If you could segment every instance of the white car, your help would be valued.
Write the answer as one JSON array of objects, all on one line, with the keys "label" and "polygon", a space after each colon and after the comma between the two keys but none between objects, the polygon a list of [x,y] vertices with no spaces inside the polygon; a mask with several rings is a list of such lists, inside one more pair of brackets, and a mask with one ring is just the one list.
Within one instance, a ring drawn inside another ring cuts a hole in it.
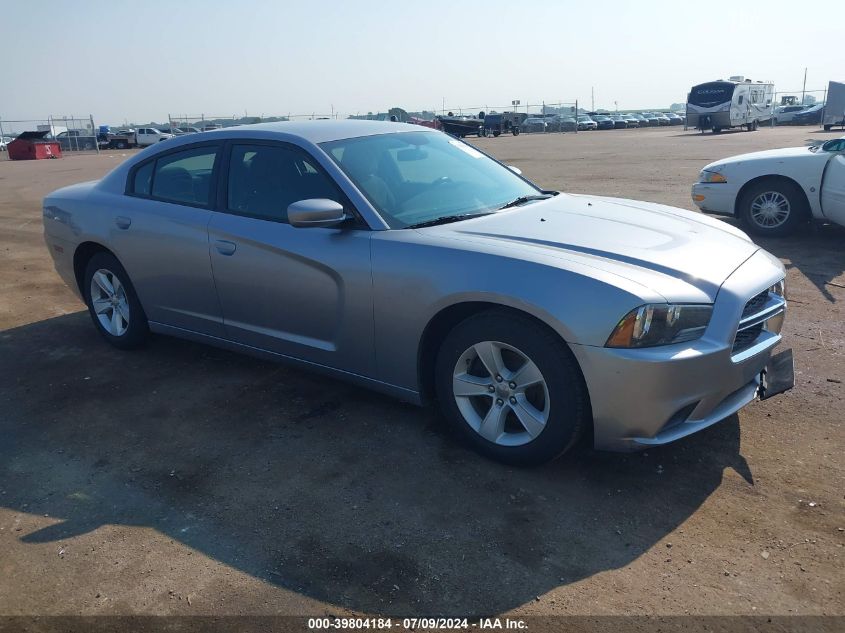
[{"label": "white car", "polygon": [[808,106],[800,105],[786,105],[775,108],[773,117],[775,125],[791,124],[796,114],[807,109]]},{"label": "white car", "polygon": [[811,220],[828,221],[845,226],[845,136],[818,145],[763,151],[731,157],[708,164],[700,173],[698,181],[692,188],[692,199],[702,211],[737,216],[744,222],[750,232],[765,236],[781,236],[789,234],[801,224]]}]

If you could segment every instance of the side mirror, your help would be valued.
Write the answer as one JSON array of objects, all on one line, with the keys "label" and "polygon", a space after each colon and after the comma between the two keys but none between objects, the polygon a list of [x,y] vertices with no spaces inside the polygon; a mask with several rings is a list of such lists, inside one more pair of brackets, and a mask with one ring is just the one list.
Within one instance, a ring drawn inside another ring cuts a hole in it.
[{"label": "side mirror", "polygon": [[822,150],[826,152],[837,152],[845,150],[845,140],[841,139],[832,139],[832,140],[825,142],[821,147]]},{"label": "side mirror", "polygon": [[291,226],[298,228],[315,228],[336,226],[347,219],[342,205],[333,200],[325,199],[306,199],[291,204],[288,208],[288,220]]},{"label": "side mirror", "polygon": [[506,166],[512,171],[518,175],[522,175],[522,172],[518,167],[511,165]]}]

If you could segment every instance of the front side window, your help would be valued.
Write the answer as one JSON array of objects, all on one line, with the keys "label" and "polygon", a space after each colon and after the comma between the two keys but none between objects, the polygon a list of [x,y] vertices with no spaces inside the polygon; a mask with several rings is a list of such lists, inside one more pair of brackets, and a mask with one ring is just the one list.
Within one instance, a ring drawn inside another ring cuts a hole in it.
[{"label": "front side window", "polygon": [[184,203],[192,205],[209,206],[210,201],[213,171],[217,155],[217,147],[200,147],[165,155],[155,161],[150,195],[154,198],[169,202]]},{"label": "front side window", "polygon": [[290,146],[253,144],[233,145],[231,156],[228,181],[227,208],[231,212],[274,221],[287,223],[287,209],[290,204],[307,199],[331,199],[345,206],[345,198],[335,184],[317,165],[313,158],[302,150]]},{"label": "front side window", "polygon": [[539,195],[540,191],[508,169],[463,142],[442,134],[431,132],[404,132],[338,140],[320,145],[367,198],[392,228],[402,228],[451,216],[495,212],[516,198]]}]

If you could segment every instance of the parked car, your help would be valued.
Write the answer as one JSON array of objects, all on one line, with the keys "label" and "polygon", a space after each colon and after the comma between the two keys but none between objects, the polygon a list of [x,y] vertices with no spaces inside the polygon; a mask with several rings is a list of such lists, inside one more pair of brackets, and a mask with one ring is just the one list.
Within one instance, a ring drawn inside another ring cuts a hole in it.
[{"label": "parked car", "polygon": [[55,135],[55,139],[59,144],[62,151],[85,151],[98,149],[98,138],[88,130],[66,130]]},{"label": "parked car", "polygon": [[625,115],[636,120],[637,122],[637,127],[648,127],[648,122],[641,114],[637,113],[629,113]]},{"label": "parked car", "polygon": [[545,118],[535,117],[527,117],[520,126],[521,131],[530,133],[545,132],[547,127]]},{"label": "parked car", "polygon": [[612,119],[608,116],[604,115],[596,115],[591,117],[595,121],[597,125],[597,129],[614,129],[614,123]]},{"label": "parked car", "polygon": [[101,180],[62,188],[43,201],[45,242],[61,277],[86,303],[95,328],[105,341],[120,349],[139,347],[151,331],[244,351],[341,378],[421,405],[436,399],[445,417],[480,453],[510,463],[533,464],[559,456],[587,432],[598,449],[632,450],[671,442],[719,422],[756,398],[790,386],[790,352],[773,357],[785,313],[782,264],[735,228],[704,215],[657,204],[545,191],[461,140],[420,126],[372,121],[313,121],[253,125],[178,138],[129,158]]},{"label": "parked car", "polygon": [[812,219],[845,225],[845,137],[808,147],[797,147],[751,153],[728,158],[705,165],[692,189],[693,201],[704,211],[738,216],[752,232],[759,235],[780,236],[789,234],[802,224]]},{"label": "parked car", "polygon": [[136,132],[136,143],[140,148],[154,144],[174,137],[172,135],[154,128],[138,128]]},{"label": "parked car", "polygon": [[588,115],[577,115],[577,122],[578,130],[596,130],[598,126],[596,122]]},{"label": "parked car", "polygon": [[669,120],[670,125],[683,125],[685,121],[685,117],[673,112],[665,113],[665,115]]},{"label": "parked car", "polygon": [[816,104],[794,114],[791,122],[796,125],[821,125],[823,112],[824,108],[824,104]]},{"label": "parked car", "polygon": [[643,118],[636,114],[627,113],[622,115],[625,119],[625,121],[628,125],[628,127],[642,127]]},{"label": "parked car", "polygon": [[775,125],[781,125],[794,123],[793,122],[795,115],[805,110],[807,106],[799,105],[787,105],[775,108],[773,116]]},{"label": "parked car", "polygon": [[642,116],[647,122],[648,126],[660,126],[660,117],[656,113],[648,112],[643,112]]},{"label": "parked car", "polygon": [[628,122],[625,116],[616,114],[610,116],[610,118],[613,122],[614,128],[619,129],[624,129],[628,127]]},{"label": "parked car", "polygon": [[547,127],[548,131],[561,132],[575,131],[578,126],[574,117],[561,115],[556,115],[547,120]]},{"label": "parked car", "polygon": [[666,126],[670,125],[671,121],[670,120],[665,113],[659,112],[653,112],[649,114],[651,115],[648,119],[656,118],[658,126]]},{"label": "parked car", "polygon": [[194,133],[200,133],[201,131],[199,128],[190,126],[184,126],[176,128],[177,129],[183,133],[187,134]]}]

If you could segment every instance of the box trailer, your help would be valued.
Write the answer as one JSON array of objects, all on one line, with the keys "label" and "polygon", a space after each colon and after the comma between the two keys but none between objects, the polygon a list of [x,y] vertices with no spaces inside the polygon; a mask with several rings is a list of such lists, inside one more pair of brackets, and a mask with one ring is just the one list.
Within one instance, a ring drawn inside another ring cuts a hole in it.
[{"label": "box trailer", "polygon": [[842,82],[830,81],[827,93],[822,123],[825,131],[829,131],[835,126],[841,126],[845,129],[845,83]]}]

